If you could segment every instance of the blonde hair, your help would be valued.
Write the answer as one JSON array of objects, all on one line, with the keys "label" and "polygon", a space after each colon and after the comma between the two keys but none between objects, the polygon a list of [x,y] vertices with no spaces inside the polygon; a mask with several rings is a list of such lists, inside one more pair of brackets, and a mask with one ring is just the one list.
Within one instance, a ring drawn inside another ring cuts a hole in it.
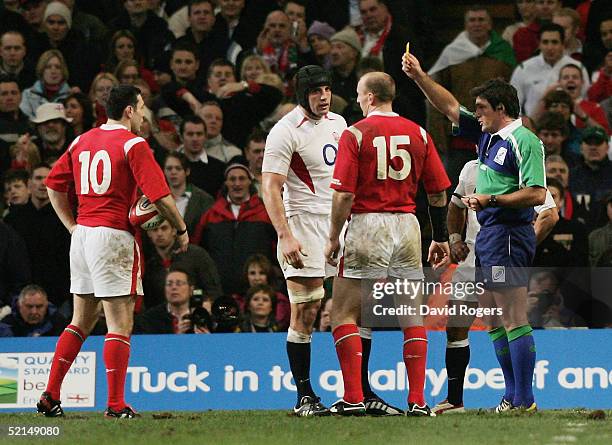
[{"label": "blonde hair", "polygon": [[46,67],[49,62],[53,57],[58,58],[59,62],[60,62],[63,79],[64,82],[67,82],[69,75],[68,67],[62,54],[59,50],[55,49],[51,49],[44,52],[39,58],[36,65],[36,74],[39,80],[43,81],[43,74]]},{"label": "blonde hair", "polygon": [[106,72],[101,72],[96,75],[91,84],[89,95],[90,100],[91,99],[92,103],[96,103],[95,92],[98,83],[102,80],[107,80],[112,81],[113,87],[119,85],[117,78],[113,74]]},{"label": "blonde hair", "polygon": [[574,30],[578,29],[580,25],[580,17],[579,13],[575,10],[571,8],[567,7],[564,7],[554,13],[553,16],[565,17],[569,17],[572,21],[572,26]]},{"label": "blonde hair", "polygon": [[243,60],[240,72],[240,80],[246,80],[245,76],[246,74],[246,65],[253,62],[257,62],[263,67],[264,73],[271,73],[271,70],[269,66],[266,62],[261,56],[257,55],[249,55]]}]

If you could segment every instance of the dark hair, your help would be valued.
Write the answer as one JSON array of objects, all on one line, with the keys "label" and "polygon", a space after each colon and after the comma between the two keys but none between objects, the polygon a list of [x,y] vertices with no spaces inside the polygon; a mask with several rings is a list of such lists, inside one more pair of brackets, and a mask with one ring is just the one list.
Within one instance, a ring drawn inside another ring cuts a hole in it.
[{"label": "dark hair", "polygon": [[365,57],[361,58],[356,67],[356,72],[363,75],[369,72],[378,71],[384,71],[384,66],[382,62],[379,58],[370,56]]},{"label": "dark hair", "polygon": [[543,130],[556,130],[560,131],[563,136],[569,135],[569,128],[567,123],[565,119],[561,113],[552,111],[547,111],[542,114],[538,120],[536,124],[536,129],[538,133]]},{"label": "dark hair", "polygon": [[170,53],[170,62],[176,52],[181,51],[190,52],[194,57],[196,61],[200,60],[199,52],[196,46],[190,42],[184,41],[183,42],[179,41],[178,43],[172,46]]},{"label": "dark hair", "polygon": [[569,68],[573,68],[577,70],[580,74],[581,79],[584,80],[583,77],[583,73],[581,67],[574,63],[569,63],[565,65],[559,70],[559,80],[561,77],[561,73],[564,69]]},{"label": "dark hair", "polygon": [[491,22],[493,20],[489,11],[484,5],[480,4],[472,4],[467,7],[464,14],[464,21],[467,14],[468,12],[485,11]]},{"label": "dark hair", "polygon": [[91,99],[86,95],[80,92],[76,92],[71,94],[63,100],[64,107],[66,107],[67,102],[71,99],[77,100],[83,111],[83,130],[86,131],[92,128],[95,122],[95,118],[93,112],[93,105]]},{"label": "dark hair", "polygon": [[539,40],[540,40],[544,32],[557,32],[560,34],[560,38],[561,42],[563,42],[565,37],[565,31],[563,27],[555,23],[546,23],[541,26],[539,33]]},{"label": "dark hair", "polygon": [[21,88],[19,87],[19,83],[17,79],[13,74],[5,73],[0,73],[0,83],[16,83],[21,92]]},{"label": "dark hair", "polygon": [[570,95],[566,91],[561,89],[557,89],[549,92],[544,96],[543,101],[544,99],[545,109],[547,110],[555,103],[563,103],[567,105],[571,110],[573,107],[573,101]]},{"label": "dark hair", "polygon": [[187,281],[190,286],[194,285],[193,284],[193,279],[189,273],[184,269],[180,267],[170,267],[166,274],[166,280],[168,276],[168,275],[174,272],[177,272],[182,273],[187,277]]},{"label": "dark hair", "polygon": [[501,104],[505,109],[505,113],[510,117],[514,119],[518,118],[520,114],[520,107],[517,92],[515,88],[507,82],[501,78],[495,78],[487,81],[483,84],[472,89],[469,93],[474,97],[480,97],[487,100],[493,109],[497,109]]},{"label": "dark hair", "polygon": [[120,120],[123,116],[124,110],[129,106],[137,107],[138,99],[138,95],[140,94],[140,90],[133,85],[121,84],[112,88],[110,92],[106,107],[108,117],[114,120]]},{"label": "dark hair", "polygon": [[191,16],[192,7],[203,3],[208,3],[213,11],[213,15],[214,13],[214,9],[215,7],[212,0],[189,0],[188,5],[187,3],[188,12],[188,16]]},{"label": "dark hair", "polygon": [[3,179],[4,184],[10,184],[19,181],[23,182],[27,185],[29,178],[30,180],[30,175],[28,171],[23,169],[10,169],[5,172]]},{"label": "dark hair", "polygon": [[556,188],[561,192],[561,196],[563,197],[565,192],[565,189],[562,183],[557,179],[553,177],[547,177],[546,180],[547,187],[551,186]]},{"label": "dark hair", "polygon": [[305,8],[309,5],[307,5],[307,0],[286,0],[285,5],[285,9],[287,4],[290,3],[294,3]]},{"label": "dark hair", "polygon": [[268,135],[268,133],[257,127],[255,127],[248,136],[246,140],[245,147],[245,151],[247,146],[248,147],[251,142],[266,142]]},{"label": "dark hair", "polygon": [[106,71],[113,72],[119,62],[116,56],[115,51],[115,47],[117,40],[123,37],[127,38],[131,40],[134,47],[134,59],[139,63],[143,60],[139,52],[137,39],[131,31],[124,29],[115,32],[112,36],[111,40],[109,44],[109,56],[106,68]]},{"label": "dark hair", "polygon": [[189,162],[187,158],[183,153],[176,151],[169,151],[165,156],[162,165],[162,167],[166,167],[165,166],[166,161],[170,158],[174,158],[178,160],[184,170],[188,170],[190,169],[189,164]]},{"label": "dark hair", "polygon": [[211,77],[214,68],[218,67],[222,67],[226,66],[231,68],[233,73],[234,73],[234,77],[236,76],[235,71],[235,66],[229,61],[225,59],[221,58],[216,58],[218,59],[213,60],[210,65],[207,71],[207,75],[206,77],[207,79]]},{"label": "dark hair", "polygon": [[271,286],[267,284],[258,284],[249,288],[245,296],[245,301],[244,312],[249,314],[249,307],[250,301],[255,294],[259,292],[264,292],[270,297],[272,305],[271,316],[274,317],[277,302],[275,290]]},{"label": "dark hair", "polygon": [[34,175],[34,171],[40,168],[45,168],[50,170],[53,168],[46,162],[40,162],[32,167],[29,178],[32,179]]},{"label": "dark hair", "polygon": [[187,123],[190,123],[198,125],[200,124],[204,126],[205,135],[207,132],[206,123],[199,117],[195,115],[189,115],[185,117],[184,118],[180,124],[179,131],[181,136],[183,135],[185,127]]},{"label": "dark hair", "polygon": [[395,82],[389,74],[381,72],[370,73],[366,80],[365,86],[380,102],[387,103],[392,102],[395,97]]}]

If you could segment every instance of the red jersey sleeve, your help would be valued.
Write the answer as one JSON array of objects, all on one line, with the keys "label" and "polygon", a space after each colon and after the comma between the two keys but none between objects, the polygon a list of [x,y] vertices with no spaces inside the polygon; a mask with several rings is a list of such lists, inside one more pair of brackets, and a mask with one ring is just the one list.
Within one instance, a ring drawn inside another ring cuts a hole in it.
[{"label": "red jersey sleeve", "polygon": [[334,190],[342,192],[346,192],[355,193],[356,189],[359,170],[358,159],[359,147],[359,143],[354,135],[349,128],[342,133],[339,143],[335,166],[333,176],[330,187]]},{"label": "red jersey sleeve", "polygon": [[447,189],[451,184],[443,165],[431,136],[427,133],[427,153],[424,164],[422,179],[425,190],[428,193],[437,193]]},{"label": "red jersey sleeve", "polygon": [[45,181],[46,186],[54,191],[66,193],[70,190],[74,190],[74,180],[70,150],[66,150],[53,167]]},{"label": "red jersey sleeve", "polygon": [[140,190],[154,203],[163,197],[169,195],[170,191],[165,178],[161,169],[155,160],[151,149],[146,141],[141,136],[127,141],[124,148],[126,152],[128,163]]}]

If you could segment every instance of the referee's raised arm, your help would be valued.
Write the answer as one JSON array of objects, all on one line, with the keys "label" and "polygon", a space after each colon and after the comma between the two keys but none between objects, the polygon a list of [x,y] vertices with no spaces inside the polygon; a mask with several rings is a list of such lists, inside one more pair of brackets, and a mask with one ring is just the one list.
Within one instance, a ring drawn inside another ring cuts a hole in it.
[{"label": "referee's raised arm", "polygon": [[447,116],[450,121],[455,125],[459,125],[460,109],[460,105],[456,98],[445,88],[436,82],[422,69],[418,60],[414,55],[407,53],[402,58],[402,69],[408,77],[414,80],[417,85],[423,92],[429,101],[438,111]]}]

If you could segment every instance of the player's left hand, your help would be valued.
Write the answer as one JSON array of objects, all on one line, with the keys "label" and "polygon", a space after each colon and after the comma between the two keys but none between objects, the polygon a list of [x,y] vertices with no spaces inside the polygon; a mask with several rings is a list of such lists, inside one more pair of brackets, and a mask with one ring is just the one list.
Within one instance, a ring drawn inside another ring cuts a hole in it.
[{"label": "player's left hand", "polygon": [[327,244],[324,251],[325,258],[327,263],[335,267],[338,263],[337,259],[340,248],[339,238],[332,240],[328,240]]},{"label": "player's left hand", "polygon": [[462,202],[470,209],[474,211],[480,211],[487,207],[491,195],[479,194],[470,194],[472,195],[467,195],[462,198]]},{"label": "player's left hand", "polygon": [[450,262],[450,250],[448,242],[440,242],[432,241],[430,246],[427,260],[431,264],[433,269],[436,270],[446,265]]}]

